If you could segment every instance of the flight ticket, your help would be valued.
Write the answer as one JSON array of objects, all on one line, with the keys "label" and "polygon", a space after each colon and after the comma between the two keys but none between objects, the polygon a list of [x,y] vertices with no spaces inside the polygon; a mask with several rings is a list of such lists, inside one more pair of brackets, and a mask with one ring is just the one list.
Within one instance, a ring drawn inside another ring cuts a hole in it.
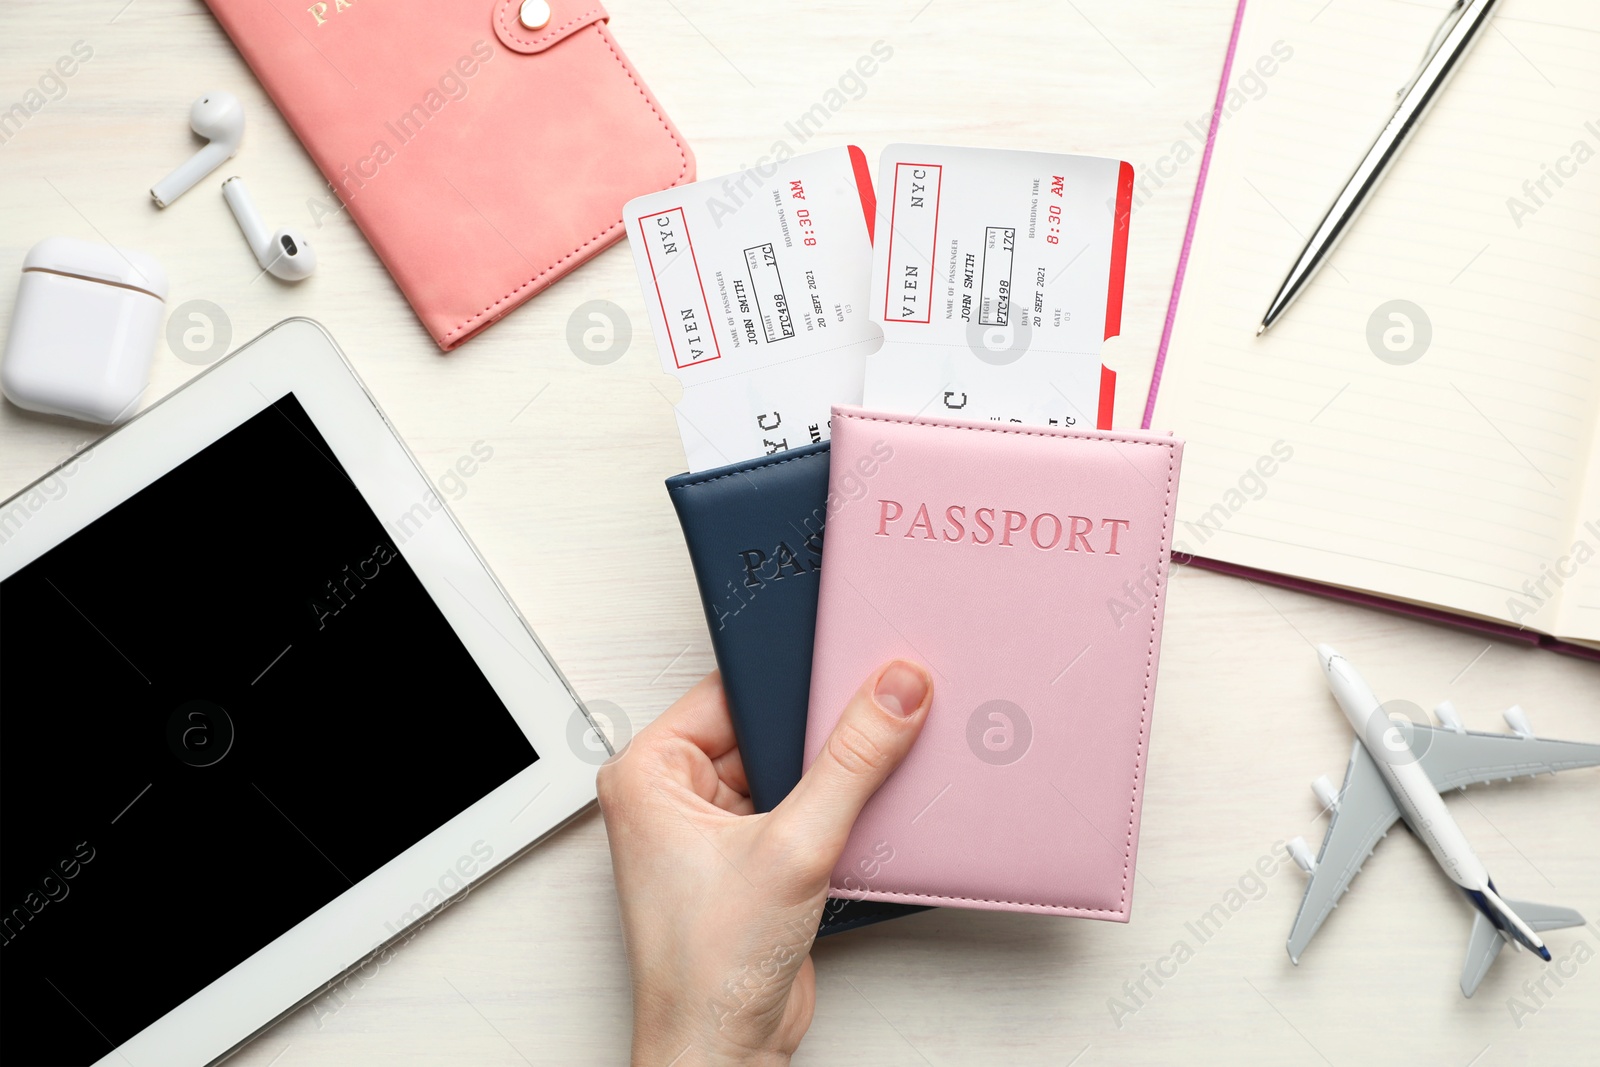
[{"label": "flight ticket", "polygon": [[831,405],[861,402],[865,362],[881,336],[867,308],[874,201],[869,166],[860,150],[851,146],[816,152],[636,198],[625,207],[625,219],[663,368],[684,386],[677,414],[691,472],[826,440]]},{"label": "flight ticket", "polygon": [[1102,340],[1119,332],[1132,171],[1128,164],[1109,158],[1019,151],[899,144],[887,146],[879,163],[879,221],[872,276],[872,313],[884,330],[883,348],[868,360],[863,403],[876,409],[1041,425],[1109,428],[1114,378],[1100,363]]},{"label": "flight ticket", "polygon": [[861,149],[848,146],[767,162],[735,174],[647,194],[626,205],[625,221],[662,366],[684,386],[676,416],[692,473],[828,439],[832,404],[858,404],[892,413],[940,415],[1035,425],[1110,428],[1116,377],[1100,363],[1102,341],[1119,332],[1133,174],[1130,165],[1113,159],[1036,152],[897,144],[882,152],[876,187]]}]

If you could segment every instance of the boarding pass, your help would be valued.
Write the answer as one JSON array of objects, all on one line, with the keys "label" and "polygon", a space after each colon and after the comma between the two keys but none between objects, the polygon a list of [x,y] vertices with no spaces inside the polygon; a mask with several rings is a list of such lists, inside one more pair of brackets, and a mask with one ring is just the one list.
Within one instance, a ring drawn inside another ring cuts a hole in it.
[{"label": "boarding pass", "polygon": [[867,363],[863,402],[869,409],[1044,425],[1109,428],[1115,378],[1101,363],[1102,340],[1119,332],[1132,174],[1131,166],[1114,159],[1020,151],[895,144],[884,149],[878,169],[879,216],[873,256],[871,314],[883,329],[883,346]]},{"label": "boarding pass", "polygon": [[739,173],[645,195],[626,204],[625,222],[663,368],[684,387],[676,411],[691,473],[824,440],[833,403],[860,403],[866,357],[880,338],[867,306],[874,204],[869,166],[859,148],[842,147],[761,164]]}]

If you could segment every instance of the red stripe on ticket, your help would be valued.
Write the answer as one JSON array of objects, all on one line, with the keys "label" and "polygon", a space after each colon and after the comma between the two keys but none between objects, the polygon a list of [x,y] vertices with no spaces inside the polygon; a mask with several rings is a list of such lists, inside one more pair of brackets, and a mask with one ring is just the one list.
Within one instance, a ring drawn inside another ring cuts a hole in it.
[{"label": "red stripe on ticket", "polygon": [[713,361],[722,356],[685,217],[682,208],[672,208],[638,218],[653,282],[666,326],[675,365],[681,369]]},{"label": "red stripe on ticket", "polygon": [[887,249],[887,274],[884,321],[926,323],[931,322],[931,302],[934,290],[933,258],[937,237],[939,202],[943,167],[935,164],[898,163],[896,167],[892,191],[890,227]]}]

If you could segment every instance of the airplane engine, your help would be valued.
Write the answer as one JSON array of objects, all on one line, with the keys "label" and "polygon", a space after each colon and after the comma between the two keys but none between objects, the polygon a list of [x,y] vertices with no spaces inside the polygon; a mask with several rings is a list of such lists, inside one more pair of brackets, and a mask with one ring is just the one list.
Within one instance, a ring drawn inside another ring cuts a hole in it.
[{"label": "airplane engine", "polygon": [[1325,811],[1333,811],[1338,807],[1339,795],[1327,775],[1319,775],[1311,784],[1312,791]]},{"label": "airplane engine", "polygon": [[1535,735],[1533,729],[1526,714],[1519,705],[1513,705],[1503,713],[1505,720],[1510,728],[1518,735],[1526,739],[1532,739]]},{"label": "airplane engine", "polygon": [[1462,720],[1451,702],[1446,700],[1441,702],[1434,710],[1434,715],[1442,727],[1449,729],[1458,734],[1466,733]]}]

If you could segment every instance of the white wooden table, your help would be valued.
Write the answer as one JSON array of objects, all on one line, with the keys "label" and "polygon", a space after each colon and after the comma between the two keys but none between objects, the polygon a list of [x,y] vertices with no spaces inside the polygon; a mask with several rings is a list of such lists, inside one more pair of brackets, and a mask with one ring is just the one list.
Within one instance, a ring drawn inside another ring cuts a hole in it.
[{"label": "white wooden table", "polygon": [[[1176,573],[1168,613],[1133,919],[1127,926],[996,913],[936,911],[842,937],[818,947],[818,1017],[796,1061],[805,1064],[1477,1064],[1596,1062],[1600,1036],[1600,924],[1551,936],[1564,984],[1536,997],[1522,987],[1544,972],[1532,957],[1506,954],[1470,1002],[1456,988],[1471,914],[1409,834],[1392,834],[1297,969],[1282,948],[1303,884],[1292,865],[1254,883],[1248,873],[1285,837],[1322,835],[1309,779],[1341,776],[1351,737],[1322,684],[1310,645],[1323,640],[1347,652],[1382,694],[1428,706],[1449,696],[1475,728],[1496,728],[1501,707],[1520,701],[1544,734],[1600,741],[1600,671],[1593,665],[1190,569]],[[311,315],[331,329],[423,464],[441,474],[480,440],[494,451],[451,505],[582,696],[616,704],[637,730],[714,663],[681,538],[661,480],[682,469],[682,453],[626,246],[613,247],[450,357],[439,354],[348,217],[313,218],[307,201],[325,199],[324,182],[199,0],[8,0],[0,14],[0,106],[9,106],[80,39],[94,56],[0,148],[0,276],[16,270],[28,245],[52,233],[106,240],[155,253],[171,276],[169,307],[204,298],[225,309],[236,345],[288,315]],[[613,31],[694,147],[704,177],[754,161],[879,39],[894,53],[811,142],[811,146],[912,140],[1114,154],[1142,168],[1194,152],[1138,205],[1132,226],[1124,337],[1108,345],[1108,362],[1122,373],[1117,424],[1137,426],[1184,226],[1233,8],[1231,0],[1077,0],[1060,4],[924,2],[721,5],[705,0],[611,0]],[[266,1032],[236,1058],[241,1065],[624,1063],[629,1039],[629,995],[604,830],[592,812],[443,914],[341,1005],[323,1001]],[[1506,892],[1600,914],[1600,771],[1477,789],[1450,804]],[[189,102],[211,87],[237,92],[249,110],[246,140],[230,171],[247,176],[268,224],[306,226],[319,247],[319,274],[296,289],[260,277],[222,198],[197,191],[162,214],[145,190],[195,147],[185,121]],[[95,431],[0,405],[0,495],[15,492]],[[588,299],[613,300],[631,317],[634,341],[618,362],[598,367],[577,359],[564,340],[569,314]],[[178,386],[198,369],[161,349],[151,396]],[[1220,903],[1229,916],[1203,941],[1190,926]]]}]

